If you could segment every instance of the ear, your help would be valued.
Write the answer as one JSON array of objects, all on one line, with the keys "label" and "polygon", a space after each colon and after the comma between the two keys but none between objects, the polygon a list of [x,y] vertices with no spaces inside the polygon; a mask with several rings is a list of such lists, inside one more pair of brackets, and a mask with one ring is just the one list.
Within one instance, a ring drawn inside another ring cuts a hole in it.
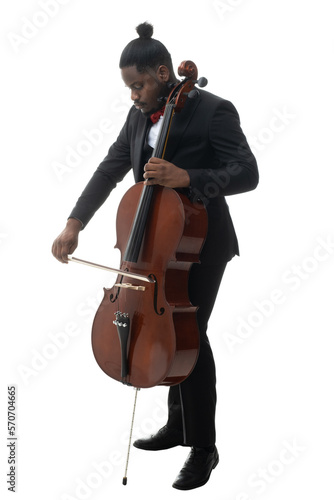
[{"label": "ear", "polygon": [[160,65],[156,73],[158,78],[160,81],[165,83],[169,81],[170,75],[169,69],[164,65]]}]

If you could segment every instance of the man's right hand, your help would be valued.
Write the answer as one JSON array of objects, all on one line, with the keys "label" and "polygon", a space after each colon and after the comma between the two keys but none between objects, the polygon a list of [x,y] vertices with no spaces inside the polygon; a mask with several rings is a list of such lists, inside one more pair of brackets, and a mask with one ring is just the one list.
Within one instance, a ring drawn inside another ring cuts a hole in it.
[{"label": "man's right hand", "polygon": [[63,263],[68,263],[68,255],[74,252],[78,245],[78,237],[79,233],[82,228],[82,224],[79,220],[72,218],[68,219],[68,220],[65,228],[55,240],[52,247],[52,253],[56,259]]}]

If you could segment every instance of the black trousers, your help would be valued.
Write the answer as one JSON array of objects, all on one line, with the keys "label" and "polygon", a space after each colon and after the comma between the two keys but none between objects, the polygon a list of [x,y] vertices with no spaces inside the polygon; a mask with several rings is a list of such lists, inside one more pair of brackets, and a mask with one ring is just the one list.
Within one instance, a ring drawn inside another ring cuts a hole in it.
[{"label": "black trousers", "polygon": [[207,333],[208,321],[212,311],[227,262],[222,262],[216,265],[194,264],[191,269],[189,277],[189,297],[193,305],[198,305],[197,319],[200,335],[200,347],[198,360],[192,372],[186,380],[178,385],[170,387],[168,397],[168,416],[167,427],[183,430],[184,444],[188,446],[206,447],[214,445],[216,440],[215,421],[216,399],[216,373],[214,359]]}]

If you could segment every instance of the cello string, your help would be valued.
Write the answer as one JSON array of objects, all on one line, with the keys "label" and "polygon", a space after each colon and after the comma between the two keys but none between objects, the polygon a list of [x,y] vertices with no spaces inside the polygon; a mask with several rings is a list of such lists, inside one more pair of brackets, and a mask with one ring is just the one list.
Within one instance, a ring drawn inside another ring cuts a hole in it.
[{"label": "cello string", "polygon": [[135,388],[135,395],[133,411],[131,424],[129,440],[127,456],[126,463],[125,471],[122,484],[125,485],[127,484],[127,473],[129,460],[131,443],[132,437],[133,428],[135,412],[136,408],[137,395],[140,388]]},{"label": "cello string", "polygon": [[[124,256],[124,260],[130,262],[137,262],[147,222],[154,190],[154,186],[148,185],[144,185],[140,198],[131,229],[126,249]],[[151,156],[156,156],[161,159],[163,156],[165,145],[165,139],[168,133],[173,115],[173,104],[168,103],[166,106],[161,129],[158,136],[156,145]]]},{"label": "cello string", "polygon": [[145,230],[146,223],[153,194],[153,186],[144,185],[138,205],[133,224],[131,230],[129,238],[124,257],[125,261],[133,262],[137,262],[142,242],[143,237]]},{"label": "cello string", "polygon": [[173,111],[173,105],[172,103],[168,103],[165,108],[165,112],[164,114],[162,126],[157,141],[155,148],[152,154],[152,156],[156,156],[161,159],[163,153],[165,141],[168,130],[170,126],[170,123]]}]

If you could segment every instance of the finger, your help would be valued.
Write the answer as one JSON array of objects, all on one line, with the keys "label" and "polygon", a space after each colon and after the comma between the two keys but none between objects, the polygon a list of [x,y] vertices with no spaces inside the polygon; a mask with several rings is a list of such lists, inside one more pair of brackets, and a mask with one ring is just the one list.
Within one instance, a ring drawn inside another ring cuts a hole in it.
[{"label": "finger", "polygon": [[158,172],[151,170],[147,170],[149,171],[144,172],[143,177],[146,179],[151,178],[152,176],[152,178],[156,177],[157,173]]},{"label": "finger", "polygon": [[72,255],[73,253],[76,249],[78,245],[77,241],[76,243],[75,241],[70,247],[68,251],[67,260],[68,263],[68,255]]},{"label": "finger", "polygon": [[59,262],[64,263],[68,263],[68,257],[67,259],[68,253],[65,247],[60,243],[60,242],[56,240],[53,245],[52,250],[52,252],[54,256]]},{"label": "finger", "polygon": [[145,180],[144,183],[146,185],[154,185],[159,184],[158,180],[154,178],[149,178]]},{"label": "finger", "polygon": [[61,261],[62,263],[66,263],[67,265],[68,261],[68,256],[69,252],[67,250],[63,250],[61,254]]},{"label": "finger", "polygon": [[156,171],[159,167],[159,165],[157,164],[150,163],[146,163],[144,167],[144,171],[146,172],[151,171]]},{"label": "finger", "polygon": [[52,248],[52,253],[54,257],[58,260],[60,260],[59,247],[58,241],[56,239],[53,243]]},{"label": "finger", "polygon": [[161,158],[153,157],[151,157],[148,162],[153,164],[160,163],[163,161]]},{"label": "finger", "polygon": [[61,245],[58,250],[57,256],[58,260],[62,263],[68,263],[68,252],[66,248],[65,248]]},{"label": "finger", "polygon": [[69,260],[68,256],[72,254],[74,252],[78,245],[76,241],[74,241],[63,245],[61,251],[61,256],[62,262],[67,264],[69,261]]}]

